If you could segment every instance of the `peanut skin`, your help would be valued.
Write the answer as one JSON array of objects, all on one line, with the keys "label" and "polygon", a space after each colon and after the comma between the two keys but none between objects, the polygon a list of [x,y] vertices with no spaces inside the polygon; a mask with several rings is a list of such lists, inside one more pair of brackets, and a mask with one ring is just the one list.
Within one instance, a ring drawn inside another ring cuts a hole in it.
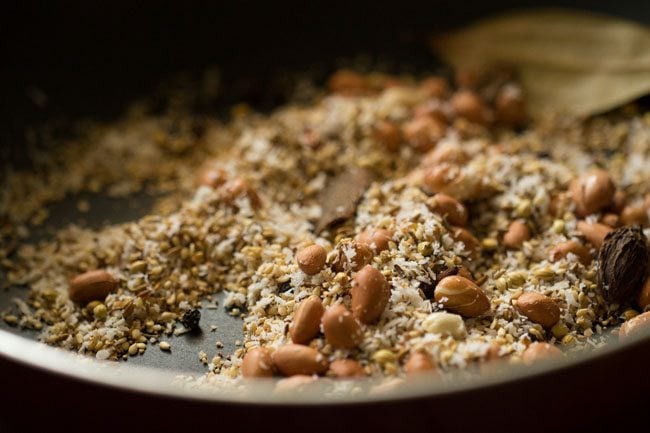
[{"label": "peanut skin", "polygon": [[106,270],[94,270],[79,275],[75,277],[70,281],[69,290],[69,296],[72,301],[79,303],[88,303],[95,300],[104,300],[106,296],[117,288],[118,282]]},{"label": "peanut skin", "polygon": [[292,322],[289,328],[289,333],[293,342],[299,344],[307,344],[319,334],[320,322],[324,312],[324,308],[320,299],[316,296],[311,296],[301,302],[296,311]]},{"label": "peanut skin", "polygon": [[528,292],[523,294],[516,300],[516,307],[519,312],[524,315],[530,320],[541,325],[546,328],[550,328],[558,322],[560,318],[560,309],[552,299],[542,294],[534,292]]},{"label": "peanut skin", "polygon": [[357,273],[354,278],[356,283],[351,290],[351,294],[352,300],[351,304],[354,317],[363,323],[368,324],[377,321],[387,306],[390,296],[390,286],[382,273],[370,265],[367,265]]},{"label": "peanut skin", "polygon": [[484,313],[490,309],[490,301],[480,287],[476,285],[472,280],[456,275],[443,278],[437,285],[434,296],[436,301],[442,304],[444,308],[448,310],[466,317],[477,317]]},{"label": "peanut skin", "polygon": [[285,376],[325,374],[329,366],[326,358],[313,348],[296,344],[286,344],[275,351],[272,355],[273,363],[279,372]]}]

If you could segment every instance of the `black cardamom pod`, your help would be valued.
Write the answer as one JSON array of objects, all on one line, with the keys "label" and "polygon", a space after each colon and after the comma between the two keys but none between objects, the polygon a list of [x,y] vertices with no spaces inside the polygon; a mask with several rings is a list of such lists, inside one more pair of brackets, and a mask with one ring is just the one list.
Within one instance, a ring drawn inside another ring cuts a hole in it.
[{"label": "black cardamom pod", "polygon": [[634,301],[647,276],[650,259],[650,249],[648,245],[648,240],[639,226],[625,226],[612,231],[606,236],[599,253],[598,289],[605,300],[612,303],[629,304]]}]

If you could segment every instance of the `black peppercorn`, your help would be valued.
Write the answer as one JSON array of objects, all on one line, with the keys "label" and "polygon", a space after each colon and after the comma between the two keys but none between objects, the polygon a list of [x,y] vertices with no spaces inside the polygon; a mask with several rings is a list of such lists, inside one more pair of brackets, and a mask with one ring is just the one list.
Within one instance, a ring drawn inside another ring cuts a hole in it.
[{"label": "black peppercorn", "polygon": [[197,309],[193,309],[185,312],[181,319],[181,323],[187,328],[191,330],[195,330],[199,328],[199,323],[201,316],[201,312]]},{"label": "black peppercorn", "polygon": [[290,291],[292,288],[291,283],[290,281],[286,281],[278,284],[278,288],[279,292],[284,293]]}]

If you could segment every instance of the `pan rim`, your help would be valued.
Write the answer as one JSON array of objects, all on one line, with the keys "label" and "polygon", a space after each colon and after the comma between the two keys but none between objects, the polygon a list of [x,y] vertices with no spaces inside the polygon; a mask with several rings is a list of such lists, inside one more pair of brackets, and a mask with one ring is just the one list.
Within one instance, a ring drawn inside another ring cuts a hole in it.
[{"label": "pan rim", "polygon": [[505,373],[486,375],[469,380],[442,382],[433,377],[422,377],[415,381],[406,381],[404,385],[390,392],[379,394],[364,394],[330,397],[322,395],[317,386],[300,393],[270,394],[269,381],[252,384],[248,393],[227,395],[216,393],[208,388],[187,388],[173,382],[184,373],[150,367],[110,361],[101,361],[24,338],[4,330],[0,330],[0,356],[10,361],[46,374],[53,374],[69,380],[75,380],[100,387],[105,386],[126,392],[145,394],[160,397],[200,401],[207,403],[238,405],[260,405],[331,406],[403,401],[424,398],[442,398],[455,394],[476,391],[509,384],[580,367],[591,362],[596,362],[607,357],[631,350],[636,346],[650,343],[650,335],[646,333],[632,336],[624,341],[610,342],[603,347],[579,355],[572,359],[547,361],[528,366],[512,366]]}]

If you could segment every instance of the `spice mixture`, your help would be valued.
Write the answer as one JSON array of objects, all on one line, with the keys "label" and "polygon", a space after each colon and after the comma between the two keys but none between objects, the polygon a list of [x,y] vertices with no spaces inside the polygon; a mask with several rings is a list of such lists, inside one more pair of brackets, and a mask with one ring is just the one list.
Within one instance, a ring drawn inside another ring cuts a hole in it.
[{"label": "spice mixture", "polygon": [[[420,79],[341,71],[330,77],[328,93],[316,95],[310,105],[288,104],[265,117],[238,106],[230,123],[195,116],[178,100],[164,114],[152,114],[139,104],[117,123],[85,126],[76,143],[69,143],[55,156],[38,159],[39,171],[7,173],[0,204],[5,245],[0,253],[8,285],[28,285],[30,299],[2,316],[7,323],[41,331],[41,341],[100,359],[126,359],[148,350],[174,350],[164,336],[200,327],[200,301],[219,291],[227,292],[226,305],[232,315],[243,315],[244,344],[227,359],[200,353],[210,376],[241,377],[324,375],[336,377],[393,376],[436,370],[441,373],[499,359],[528,364],[542,358],[565,356],[604,344],[605,330],[628,320],[620,335],[629,335],[648,319],[642,312],[650,303],[647,239],[650,197],[650,115],[634,106],[586,120],[556,118],[530,121],[525,114],[525,96],[516,81],[502,70],[479,77],[460,71],[452,81],[437,75]],[[93,230],[70,226],[38,244],[25,243],[27,222],[40,223],[46,216],[45,205],[70,193],[89,191],[123,195],[146,188],[169,193],[152,214],[137,221]]]}]

